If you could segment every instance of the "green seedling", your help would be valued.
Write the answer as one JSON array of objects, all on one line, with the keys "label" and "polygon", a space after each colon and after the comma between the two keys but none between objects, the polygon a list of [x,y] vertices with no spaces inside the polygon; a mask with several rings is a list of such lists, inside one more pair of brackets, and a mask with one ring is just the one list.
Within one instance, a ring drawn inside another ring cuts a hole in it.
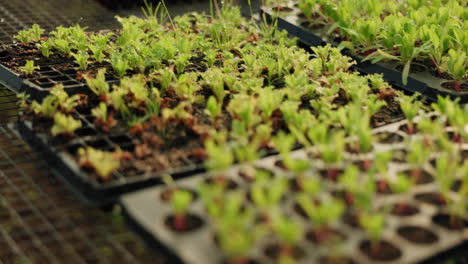
[{"label": "green seedling", "polygon": [[78,51],[78,53],[71,53],[79,67],[80,70],[85,70],[88,68],[89,62],[89,58],[90,58],[89,54],[85,51]]},{"label": "green seedling", "polygon": [[18,32],[18,34],[14,36],[14,38],[19,40],[23,43],[27,43],[40,41],[41,40],[41,36],[44,32],[44,31],[38,24],[34,24],[32,27],[26,30],[21,30],[23,31]]},{"label": "green seedling", "polygon": [[176,190],[172,193],[171,198],[171,204],[173,209],[174,215],[174,225],[177,230],[181,231],[186,230],[187,226],[187,217],[188,209],[193,200],[193,196],[190,192],[183,190]]},{"label": "green seedling", "polygon": [[98,150],[91,147],[87,147],[86,149],[82,148],[78,149],[78,162],[80,167],[88,169],[94,170],[99,178],[103,181],[107,181],[111,180],[111,174],[115,171],[120,168],[120,161],[115,157],[114,153],[105,151]]},{"label": "green seedling", "polygon": [[104,68],[100,68],[102,69],[99,69],[97,74],[94,78],[88,75],[84,75],[84,77],[88,86],[91,90],[95,94],[101,97],[103,97],[101,100],[106,97],[109,93],[109,85],[106,81],[105,77],[106,69]]},{"label": "green seedling", "polygon": [[315,203],[308,195],[300,195],[296,198],[298,203],[312,222],[314,227],[314,233],[318,241],[322,241],[327,240],[329,234],[328,232],[331,225],[336,221],[341,218],[344,213],[345,209],[344,203],[339,200],[333,199],[322,199],[319,203]]},{"label": "green seedling", "polygon": [[54,124],[51,129],[51,134],[54,136],[63,135],[67,136],[71,136],[73,135],[75,130],[81,127],[82,127],[82,122],[79,120],[74,119],[72,116],[68,116],[64,114],[60,113],[56,113],[54,116]]},{"label": "green seedling", "polygon": [[456,51],[452,49],[450,49],[447,56],[443,58],[442,66],[445,70],[455,81],[454,90],[461,90],[461,85],[468,75],[468,60],[466,52],[461,50]]},{"label": "green seedling", "polygon": [[385,225],[385,215],[382,213],[373,212],[371,213],[362,213],[359,217],[359,222],[363,229],[365,230],[369,237],[371,242],[371,254],[374,256],[378,255],[380,250],[380,246],[379,242],[380,242],[382,238]]},{"label": "green seedling", "polygon": [[27,75],[29,75],[33,74],[36,70],[40,69],[40,67],[34,65],[34,61],[32,60],[27,60],[25,65],[22,67],[20,67],[20,71]]},{"label": "green seedling", "polygon": [[408,134],[410,134],[414,133],[414,119],[417,115],[423,104],[421,101],[417,100],[419,96],[419,93],[416,93],[412,96],[407,96],[402,92],[397,92],[399,100],[401,110],[402,110],[408,122],[407,126],[408,126],[407,130]]},{"label": "green seedling", "polygon": [[294,248],[300,240],[303,233],[303,229],[296,221],[292,220],[280,215],[276,215],[272,220],[272,226],[274,231],[280,240],[281,242],[279,256],[279,263],[295,263],[294,258],[293,251],[294,253]]},{"label": "green seedling", "polygon": [[411,171],[411,175],[414,181],[419,182],[423,171],[423,166],[429,158],[432,150],[429,146],[426,145],[422,139],[418,139],[410,142],[408,148],[409,152],[407,156],[407,161],[412,167]]},{"label": "green seedling", "polygon": [[104,131],[108,132],[111,128],[116,126],[117,125],[117,121],[113,118],[113,115],[109,114],[107,105],[103,102],[100,102],[98,106],[95,108],[91,110],[91,114],[96,118],[94,122],[97,126],[98,126]]},{"label": "green seedling", "polygon": [[43,41],[39,44],[36,45],[41,49],[41,51],[43,56],[47,58],[48,58],[54,53],[50,50],[54,47],[54,44],[52,40],[48,39],[49,40]]}]

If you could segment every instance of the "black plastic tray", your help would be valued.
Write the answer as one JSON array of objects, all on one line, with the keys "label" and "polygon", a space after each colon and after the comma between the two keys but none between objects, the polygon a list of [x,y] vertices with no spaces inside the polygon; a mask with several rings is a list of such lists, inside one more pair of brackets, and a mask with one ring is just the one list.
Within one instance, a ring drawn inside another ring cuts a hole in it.
[{"label": "black plastic tray", "polygon": [[[397,88],[412,93],[417,92],[432,101],[436,101],[438,96],[449,96],[453,99],[459,98],[460,103],[468,103],[468,91],[457,92],[442,87],[441,84],[447,80],[434,77],[428,72],[414,73],[410,73],[407,84],[403,84],[402,72],[396,69],[397,63],[379,63],[373,64],[369,62],[362,62],[363,57],[357,56],[349,50],[345,49],[342,53],[350,57],[357,62],[356,70],[365,74],[383,74],[385,80]],[[312,46],[321,46],[329,43],[335,46],[340,44],[317,32],[313,32],[305,27],[301,26],[300,19],[296,14],[288,15],[288,11],[283,15],[277,15],[278,12],[274,12],[271,8],[263,6],[260,9],[260,14],[265,16],[267,21],[271,23],[273,19],[277,19],[277,27],[286,30],[290,35],[298,38],[300,42],[308,48]],[[292,7],[293,11],[296,8]]]},{"label": "black plastic tray", "polygon": [[[34,73],[39,75],[31,79],[26,79],[21,76],[2,64],[2,57],[0,57],[0,83],[16,93],[25,93],[29,95],[31,100],[40,101],[49,94],[50,89],[55,85],[59,83],[63,83],[65,91],[69,94],[84,93],[89,93],[89,90],[84,79],[80,80],[76,80],[76,70],[71,69],[65,70],[61,70],[61,66],[66,65],[75,65],[71,59],[69,63],[53,64],[39,64],[40,69],[39,69]],[[106,74],[106,81],[110,84],[117,84],[118,80],[114,77],[112,75]],[[108,64],[94,64],[90,67],[97,68],[105,67],[103,68],[108,68],[112,67]]]},{"label": "black plastic tray", "polygon": [[118,171],[113,173],[113,180],[107,183],[101,183],[90,178],[86,172],[80,169],[74,156],[77,150],[81,147],[91,146],[101,150],[112,150],[118,147],[123,150],[133,148],[133,144],[130,136],[125,133],[116,133],[109,136],[96,133],[94,126],[81,115],[79,119],[83,122],[84,126],[75,132],[81,136],[62,144],[58,144],[50,141],[45,134],[34,131],[32,122],[28,121],[19,121],[10,125],[34,151],[41,153],[43,157],[51,168],[55,170],[56,174],[68,184],[71,189],[77,193],[84,202],[90,205],[99,207],[115,203],[118,198],[121,194],[154,185],[162,184],[162,176],[168,174],[176,178],[180,178],[197,173],[204,171],[203,164],[188,164],[183,167],[157,173],[146,173],[139,171],[134,175],[130,177],[126,176],[126,172],[122,172]]}]

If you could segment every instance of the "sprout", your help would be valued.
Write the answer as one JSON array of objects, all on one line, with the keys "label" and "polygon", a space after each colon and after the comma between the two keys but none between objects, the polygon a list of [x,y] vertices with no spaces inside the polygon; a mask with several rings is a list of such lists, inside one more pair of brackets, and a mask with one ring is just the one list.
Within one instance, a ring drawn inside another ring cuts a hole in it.
[{"label": "sprout", "polygon": [[18,34],[14,36],[14,38],[19,40],[23,43],[36,42],[40,40],[41,38],[41,36],[44,32],[44,30],[40,28],[41,27],[37,24],[33,24],[32,27],[26,30],[21,30],[23,31],[18,32]]},{"label": "sprout", "polygon": [[78,152],[79,159],[78,160],[79,166],[85,168],[94,170],[99,178],[104,181],[107,181],[111,179],[111,174],[120,167],[120,162],[115,156],[112,152],[101,151],[88,146],[86,149],[82,148],[79,149]]},{"label": "sprout", "polygon": [[20,67],[20,71],[26,74],[26,75],[30,75],[34,73],[36,69],[37,70],[41,68],[39,66],[34,66],[34,61],[32,60],[27,60],[25,65],[22,67]]},{"label": "sprout", "polygon": [[82,70],[86,70],[88,66],[89,62],[88,60],[90,56],[89,55],[86,51],[79,50],[78,53],[72,53],[72,55],[75,59],[77,64],[79,65],[79,69]]},{"label": "sprout", "polygon": [[64,114],[60,113],[56,113],[54,116],[54,124],[51,129],[51,133],[53,136],[62,135],[73,135],[74,131],[82,126],[82,122],[79,120],[75,120],[72,116],[68,116]]},{"label": "sprout", "polygon": [[106,69],[104,68],[100,68],[102,69],[99,69],[97,74],[95,78],[93,78],[87,75],[84,75],[84,77],[88,86],[93,92],[95,94],[99,96],[104,96],[108,95],[109,91],[109,85],[106,81],[105,77]]}]

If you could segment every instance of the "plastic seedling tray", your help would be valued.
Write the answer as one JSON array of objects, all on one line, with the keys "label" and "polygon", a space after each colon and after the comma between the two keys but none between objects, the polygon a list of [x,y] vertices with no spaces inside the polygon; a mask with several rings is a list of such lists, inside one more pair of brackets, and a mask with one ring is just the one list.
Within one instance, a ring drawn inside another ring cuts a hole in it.
[{"label": "plastic seedling tray", "polygon": [[[69,58],[57,60],[57,62],[52,61],[47,61],[37,65],[41,68],[34,72],[31,77],[22,76],[11,69],[4,65],[14,58],[14,54],[9,54],[8,50],[21,47],[21,43],[16,45],[5,46],[4,51],[0,53],[0,83],[16,93],[25,93],[30,95],[30,99],[40,101],[49,94],[50,89],[55,85],[61,82],[68,94],[87,93],[89,90],[84,79],[82,78],[77,78],[79,74],[79,70],[76,69],[77,65]],[[95,63],[90,66],[88,70],[91,70],[101,68],[106,68],[108,73],[106,77],[107,82],[111,84],[119,83],[118,81],[111,73],[111,66],[107,63],[100,64]]]},{"label": "plastic seedling tray", "polygon": [[58,176],[64,180],[74,191],[78,193],[85,202],[94,206],[102,206],[114,203],[121,194],[141,188],[162,183],[161,179],[162,175],[169,174],[176,178],[194,174],[203,170],[202,164],[196,164],[187,160],[183,166],[159,173],[148,173],[140,170],[134,167],[128,167],[120,169],[112,174],[112,180],[104,183],[90,177],[88,173],[79,168],[77,161],[74,158],[79,148],[85,148],[89,146],[102,150],[109,151],[113,151],[117,149],[126,150],[133,150],[134,146],[132,136],[125,130],[118,129],[108,134],[104,134],[98,131],[91,121],[91,116],[78,113],[74,117],[82,121],[83,126],[74,133],[78,136],[71,140],[59,140],[51,138],[48,132],[37,131],[32,121],[19,121],[10,125],[33,150],[43,154],[43,158],[48,162],[49,166],[53,168]]},{"label": "plastic seedling tray", "polygon": [[[372,258],[360,249],[366,239],[364,231],[350,224],[344,218],[331,228],[345,236],[343,248],[344,256],[353,263],[417,263],[437,258],[449,250],[462,250],[468,238],[468,226],[455,230],[442,226],[438,220],[447,211],[443,206],[432,204],[428,197],[438,189],[433,180],[419,183],[408,192],[403,194],[389,194],[378,193],[373,205],[377,208],[386,205],[394,206],[398,201],[404,201],[414,209],[411,215],[388,214],[383,240],[393,245],[395,255],[390,259],[380,259]],[[193,200],[188,213],[193,217],[199,217],[199,226],[187,232],[177,232],[168,227],[167,222],[173,211],[169,203],[161,198],[168,187],[158,186],[125,195],[120,200],[128,221],[145,237],[157,245],[162,245],[174,255],[178,257],[178,261],[188,264],[226,263],[223,255],[214,238],[214,224],[207,215],[200,198]],[[389,144],[385,139],[374,145],[377,151],[392,150],[395,154],[404,150],[404,141],[408,136],[402,129],[407,121],[402,121],[375,130],[374,134],[387,135],[395,141]],[[309,239],[305,238],[297,245],[304,250],[304,256],[296,261],[299,263],[321,263],[322,258],[327,256],[321,245],[313,244]],[[270,171],[275,177],[286,177],[293,180],[295,175],[277,166],[280,157],[274,156],[257,161],[255,167]],[[273,238],[268,237],[257,242],[250,252],[252,263],[272,263],[271,259],[266,256],[265,248],[275,242]],[[285,213],[307,228],[310,223],[295,210],[293,197],[294,192],[289,192],[282,201],[280,207]],[[309,159],[312,165],[307,173],[320,178],[318,171],[324,168],[323,161],[310,159],[313,149],[294,151],[293,156],[298,159]],[[237,165],[223,174],[238,185],[237,190],[249,191],[249,183],[241,175],[242,165]],[[176,187],[184,190],[195,191],[199,183],[214,177],[205,173],[178,182]],[[408,170],[409,165],[393,159],[389,167],[390,177],[395,177],[397,172]],[[357,164],[365,158],[357,154],[348,153],[341,169],[353,163]],[[328,179],[323,186],[329,194],[339,191],[341,187]],[[431,179],[434,169],[429,161],[423,168]],[[419,233],[427,239],[418,242],[411,234]],[[461,146],[466,152],[468,143]],[[433,159],[438,158],[435,153]],[[380,179],[377,175],[376,182]],[[353,209],[348,209],[351,214]]]},{"label": "plastic seedling tray", "polygon": [[[367,74],[383,74],[385,80],[397,88],[412,93],[418,92],[432,101],[436,101],[438,95],[443,96],[450,96],[452,99],[459,98],[461,103],[468,103],[468,91],[457,91],[445,88],[442,85],[450,80],[436,77],[430,73],[426,66],[418,63],[418,72],[413,71],[409,75],[406,86],[403,82],[402,72],[399,68],[399,64],[392,62],[382,62],[374,64],[367,62],[362,62],[363,56],[354,54],[350,50],[344,49],[343,53],[349,56],[358,63],[356,69],[362,73]],[[260,7],[260,12],[266,16],[267,20],[271,22],[273,18],[277,18],[277,26],[282,29],[286,30],[290,35],[298,38],[301,43],[307,47],[314,46],[321,46],[329,43],[335,46],[339,45],[338,39],[338,35],[327,35],[328,26],[318,29],[309,29],[301,25],[306,21],[300,17],[301,11],[291,2],[285,7],[288,11],[281,12],[275,11],[270,7],[264,6]]]}]

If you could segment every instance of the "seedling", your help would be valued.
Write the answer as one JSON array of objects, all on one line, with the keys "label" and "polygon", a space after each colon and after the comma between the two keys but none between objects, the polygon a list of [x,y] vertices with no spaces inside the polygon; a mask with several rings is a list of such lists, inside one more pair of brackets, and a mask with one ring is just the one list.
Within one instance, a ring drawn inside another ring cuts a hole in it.
[{"label": "seedling", "polygon": [[182,231],[187,229],[187,212],[190,205],[193,200],[193,197],[191,193],[187,191],[183,190],[176,190],[172,193],[171,198],[171,203],[174,213],[174,225],[177,230]]},{"label": "seedling", "polygon": [[14,36],[14,38],[19,40],[23,43],[35,42],[40,41],[41,37],[41,36],[44,32],[44,30],[37,24],[33,24],[32,27],[26,30],[21,30],[23,31],[18,32],[18,34]]},{"label": "seedling", "polygon": [[468,60],[466,52],[460,50],[456,51],[451,48],[448,52],[448,56],[444,58],[442,67],[446,68],[447,73],[456,81],[454,86],[455,90],[460,90],[462,81],[467,78],[468,72]]},{"label": "seedling", "polygon": [[407,157],[408,163],[412,166],[411,173],[412,177],[415,182],[419,182],[420,178],[421,178],[423,165],[425,164],[429,157],[431,153],[431,149],[422,139],[418,139],[410,142],[408,148],[409,152]]},{"label": "seedling", "polygon": [[37,70],[41,68],[39,66],[34,66],[34,61],[32,60],[27,60],[25,65],[24,66],[20,68],[20,71],[26,74],[26,75],[30,75],[34,73],[36,69]]},{"label": "seedling", "polygon": [[364,229],[368,235],[371,241],[371,255],[375,256],[379,255],[380,251],[380,246],[379,242],[381,241],[385,225],[385,215],[382,213],[373,212],[371,213],[362,213],[359,217],[359,223]]},{"label": "seedling", "polygon": [[82,70],[86,70],[88,66],[89,62],[88,60],[90,56],[89,55],[86,51],[81,51],[81,50],[77,52],[79,53],[72,53],[72,55],[75,59],[77,64],[79,65],[79,69]]},{"label": "seedling", "polygon": [[112,152],[103,151],[95,149],[91,147],[81,148],[78,151],[78,155],[79,157],[78,162],[79,166],[88,169],[94,170],[101,181],[107,181],[111,180],[111,174],[115,171],[120,167],[120,162]]},{"label": "seedling", "polygon": [[294,263],[294,247],[297,246],[298,241],[300,240],[303,233],[301,226],[293,220],[292,220],[280,215],[275,215],[272,220],[272,226],[274,230],[279,238],[281,242],[279,256],[279,263]]},{"label": "seedling", "polygon": [[333,223],[341,218],[343,214],[345,209],[345,205],[340,200],[332,199],[323,199],[316,203],[310,199],[309,195],[299,195],[297,198],[297,202],[305,212],[312,222],[314,226],[314,233],[316,238],[318,242],[323,242],[329,238],[330,227]]},{"label": "seedling", "polygon": [[[409,179],[405,174],[398,173],[395,179],[391,180],[390,179],[387,181],[389,185],[391,190],[395,193],[405,193],[409,191],[414,185],[414,180],[410,178]],[[400,201],[397,205],[396,210],[398,213],[403,214],[408,210],[408,204],[404,201]]]},{"label": "seedling", "polygon": [[414,95],[409,97],[409,96],[404,95],[402,92],[398,92],[399,98],[400,107],[408,121],[408,126],[407,130],[408,134],[413,134],[414,132],[414,119],[418,113],[423,104],[421,101],[417,100],[418,96],[419,98],[419,93],[415,93]]},{"label": "seedling", "polygon": [[82,126],[82,122],[79,120],[74,119],[72,116],[68,116],[64,114],[60,113],[56,113],[54,116],[54,124],[52,128],[51,129],[51,133],[53,136],[62,135],[69,136],[73,136],[74,131]]},{"label": "seedling", "polygon": [[94,123],[104,131],[108,132],[111,128],[117,125],[117,121],[114,119],[113,115],[108,113],[108,109],[106,104],[102,102],[95,108],[91,110],[91,114],[96,118],[94,122]]},{"label": "seedling", "polygon": [[84,77],[88,86],[93,92],[95,94],[99,96],[100,96],[101,101],[105,101],[105,99],[109,92],[109,84],[106,82],[105,77],[106,69],[104,68],[100,68],[102,69],[99,69],[97,74],[94,78],[88,75],[84,75]]}]

